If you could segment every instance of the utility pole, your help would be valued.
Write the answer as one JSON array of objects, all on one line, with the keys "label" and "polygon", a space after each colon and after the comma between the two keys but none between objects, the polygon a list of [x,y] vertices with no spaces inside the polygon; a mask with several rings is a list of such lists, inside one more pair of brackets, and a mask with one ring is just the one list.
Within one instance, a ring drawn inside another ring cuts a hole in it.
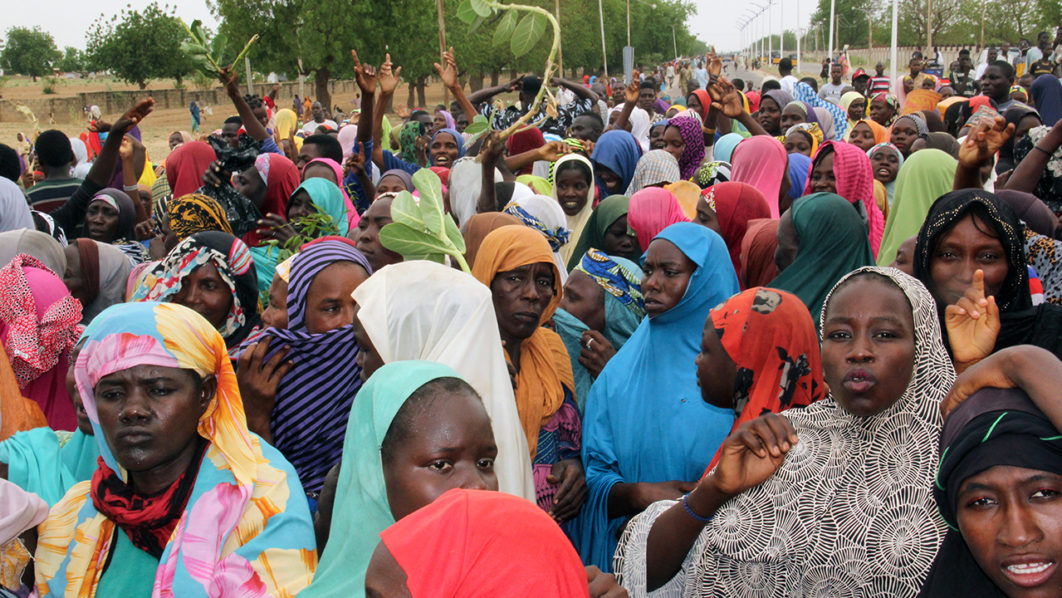
[{"label": "utility pole", "polygon": [[927,53],[931,51],[933,46],[933,0],[928,0],[928,9],[926,18],[927,26],[927,44],[926,51]]},{"label": "utility pole", "polygon": [[602,47],[604,75],[608,79],[607,55],[605,41],[605,34],[603,16],[602,0],[598,0]]},{"label": "utility pole", "polygon": [[675,58],[678,58],[677,41],[675,25],[672,25],[673,39],[674,54]]},{"label": "utility pole", "polygon": [[832,62],[833,57],[834,43],[835,13],[835,0],[830,0],[830,13],[828,47],[828,59]]},{"label": "utility pole", "polygon": [[[439,31],[440,61],[446,50],[445,39],[445,30],[443,6],[443,0],[436,0]],[[443,94],[443,104],[449,107],[448,91],[444,85]],[[445,66],[445,61],[442,62],[443,66]]]}]

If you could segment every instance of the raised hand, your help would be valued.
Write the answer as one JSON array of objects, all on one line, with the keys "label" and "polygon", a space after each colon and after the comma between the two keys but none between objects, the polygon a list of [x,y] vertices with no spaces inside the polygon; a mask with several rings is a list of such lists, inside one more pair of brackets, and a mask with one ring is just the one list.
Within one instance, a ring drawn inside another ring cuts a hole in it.
[{"label": "raised hand", "polygon": [[713,79],[719,77],[722,70],[722,60],[713,51],[706,56],[708,75]]},{"label": "raised hand", "polygon": [[963,296],[955,304],[947,306],[945,312],[945,324],[956,367],[967,367],[991,354],[994,349],[997,337],[1001,327],[999,310],[994,297],[986,297],[984,291],[984,272],[978,269],[974,274],[972,283]]},{"label": "raised hand", "polygon": [[728,118],[738,118],[744,111],[744,107],[741,95],[733,84],[724,78],[720,77],[716,82],[709,84],[709,94],[712,99],[712,107],[720,111]]},{"label": "raised hand", "polygon": [[218,77],[229,96],[236,96],[240,95],[239,86],[238,87],[239,79],[238,72],[227,67],[222,67],[219,73]]},{"label": "raised hand", "polygon": [[987,160],[996,154],[1005,142],[1013,135],[1015,127],[1013,124],[1007,124],[1003,116],[996,116],[993,120],[982,119],[969,133],[959,149],[959,163],[963,166],[970,168],[978,168]]},{"label": "raised hand", "polygon": [[370,95],[375,93],[377,82],[377,73],[375,68],[370,65],[362,65],[355,50],[350,50],[354,64],[354,69],[357,83],[363,95],[365,94]]},{"label": "raised hand", "polygon": [[136,126],[149,114],[153,111],[154,105],[154,101],[151,97],[140,100],[131,108],[116,122],[110,128],[110,134],[123,135]]},{"label": "raised hand", "polygon": [[558,160],[563,156],[571,152],[573,148],[562,141],[551,141],[538,148],[540,159],[544,161],[554,162]]},{"label": "raised hand", "polygon": [[393,68],[393,64],[389,53],[386,53],[384,61],[378,70],[377,77],[380,85],[381,93],[389,95],[393,94],[399,83],[402,67]]},{"label": "raised hand", "polygon": [[277,388],[281,379],[291,370],[294,364],[286,359],[291,347],[284,347],[267,361],[265,358],[273,338],[268,337],[248,347],[237,361],[236,376],[246,415],[249,428],[268,440],[271,440],[270,417],[275,404]]},{"label": "raised hand", "polygon": [[640,74],[638,70],[633,71],[631,80],[624,90],[625,100],[626,104],[636,104],[640,95]]},{"label": "raised hand", "polygon": [[789,420],[778,414],[769,413],[742,425],[727,437],[722,446],[718,464],[711,474],[702,479],[701,484],[713,484],[716,490],[727,496],[733,496],[762,483],[777,471],[784,461],[786,455],[798,442],[797,434]]},{"label": "raised hand", "polygon": [[448,52],[443,52],[442,56],[443,64],[438,63],[434,63],[434,66],[439,75],[442,82],[449,90],[458,86],[458,72],[454,56],[453,46],[451,46]]}]

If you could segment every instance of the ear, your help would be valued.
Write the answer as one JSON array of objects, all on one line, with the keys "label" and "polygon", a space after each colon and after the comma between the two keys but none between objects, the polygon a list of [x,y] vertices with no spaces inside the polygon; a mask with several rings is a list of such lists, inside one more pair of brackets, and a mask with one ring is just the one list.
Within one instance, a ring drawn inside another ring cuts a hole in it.
[{"label": "ear", "polygon": [[200,411],[200,415],[205,412],[208,406],[216,394],[218,382],[216,375],[208,375],[203,378],[201,383],[199,405]]}]

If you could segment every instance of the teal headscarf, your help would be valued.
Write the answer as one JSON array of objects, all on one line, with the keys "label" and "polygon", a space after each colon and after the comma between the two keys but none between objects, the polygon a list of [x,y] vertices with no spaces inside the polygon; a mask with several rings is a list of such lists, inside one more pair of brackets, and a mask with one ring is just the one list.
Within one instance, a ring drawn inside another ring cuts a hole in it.
[{"label": "teal headscarf", "polygon": [[371,557],[380,540],[379,534],[395,522],[388,501],[380,450],[383,440],[394,418],[409,396],[426,383],[444,377],[461,378],[454,370],[442,364],[424,361],[400,361],[385,365],[375,372],[361,388],[351,410],[344,441],[341,471],[337,487],[328,542],[311,585],[299,594],[300,598],[330,597],[364,597],[365,574]]},{"label": "teal headscarf", "polygon": [[722,136],[715,142],[713,150],[713,160],[719,161],[730,162],[734,150],[740,141],[744,139],[740,134],[734,133],[729,133]]},{"label": "teal headscarf", "polygon": [[16,433],[0,443],[0,462],[8,464],[9,469],[7,479],[24,490],[38,495],[50,506],[55,506],[75,483],[90,480],[97,467],[97,459],[100,454],[95,438],[78,430],[73,432],[57,431],[47,427],[42,427]]},{"label": "teal headscarf", "polygon": [[293,195],[300,190],[305,190],[314,205],[320,212],[329,215],[339,230],[340,236],[346,236],[349,230],[348,217],[346,205],[342,192],[338,186],[326,179],[316,177],[305,180],[295,191]]},{"label": "teal headscarf", "polygon": [[790,209],[793,225],[799,238],[798,253],[793,262],[767,286],[791,292],[799,297],[809,309],[816,326],[827,294],[843,276],[860,267],[876,265],[868,240],[867,226],[852,204],[838,195],[830,193],[814,193],[796,200]]},{"label": "teal headscarf", "polygon": [[[605,328],[603,334],[617,352],[625,344],[645,316],[644,301],[640,288],[643,275],[641,268],[629,260],[615,256],[609,256],[592,248],[583,255],[581,261],[573,270],[582,272],[592,278],[604,291]],[[553,318],[556,332],[561,336],[570,357],[574,375],[576,400],[581,412],[594,379],[579,360],[582,349],[582,332],[589,329],[582,321],[563,309],[558,309]]]}]

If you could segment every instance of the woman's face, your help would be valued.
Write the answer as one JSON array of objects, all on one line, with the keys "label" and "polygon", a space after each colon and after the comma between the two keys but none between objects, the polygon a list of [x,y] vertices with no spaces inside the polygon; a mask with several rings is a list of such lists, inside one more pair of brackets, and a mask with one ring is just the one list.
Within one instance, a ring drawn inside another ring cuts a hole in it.
[{"label": "woman's face", "polygon": [[603,165],[597,164],[595,167],[595,173],[604,185],[608,195],[620,193],[625,190],[619,188],[622,186],[622,179],[614,172]]},{"label": "woman's face", "polygon": [[584,209],[589,199],[590,182],[581,167],[564,168],[556,177],[557,197],[563,211],[567,216],[574,216]]},{"label": "woman's face", "polygon": [[781,272],[795,260],[799,250],[799,237],[792,220],[792,216],[791,211],[787,210],[780,217],[776,235],[778,240],[777,246],[775,252],[774,260],[779,272]]},{"label": "woman's face", "polygon": [[653,126],[650,130],[650,149],[653,150],[664,149],[665,143],[663,139],[664,132],[668,126],[664,125],[659,125],[657,126]]},{"label": "woman's face", "polygon": [[155,493],[167,488],[186,471],[196,451],[198,437],[197,424],[216,391],[216,379],[212,376],[202,379],[192,370],[151,365],[139,365],[102,377],[94,387],[99,423],[106,441],[117,462],[130,473],[133,488],[142,494]]},{"label": "woman's face", "polygon": [[604,246],[602,249],[606,254],[618,256],[637,261],[640,256],[639,247],[636,236],[628,233],[628,226],[627,215],[622,215],[604,231]]},{"label": "woman's face", "polygon": [[172,295],[169,301],[192,309],[209,321],[216,328],[220,328],[225,322],[232,308],[234,298],[233,291],[220,275],[213,262],[207,262],[194,270],[181,280],[181,288],[176,294]]},{"label": "woman's face", "polygon": [[780,108],[775,100],[769,96],[764,96],[761,100],[757,116],[761,126],[771,135],[778,135],[780,130],[782,113]]},{"label": "woman's face", "polygon": [[391,174],[382,177],[376,187],[377,196],[383,193],[398,193],[407,190],[404,182],[398,176]]},{"label": "woman's face", "polygon": [[309,216],[317,211],[308,193],[305,189],[299,189],[291,197],[286,207],[286,217],[289,222],[293,222],[299,219]]},{"label": "woman's face", "polygon": [[1010,597],[1038,597],[1058,596],[1062,591],[1062,477],[1052,472],[1012,466],[994,466],[963,481],[958,492],[956,516],[960,531],[976,562],[997,587]]},{"label": "woman's face", "polygon": [[892,128],[890,142],[897,147],[905,158],[911,153],[911,146],[918,137],[918,130],[910,118],[904,118],[896,121]]},{"label": "woman's face", "polygon": [[825,380],[838,404],[850,414],[859,417],[869,417],[887,410],[902,397],[913,373],[915,352],[915,339],[912,309],[903,292],[891,282],[870,276],[861,276],[836,290],[827,306],[822,331],[822,355]]},{"label": "woman's face", "polygon": [[432,128],[433,132],[440,130],[446,127],[446,122],[445,118],[441,112],[435,112],[432,122]]},{"label": "woman's face", "polygon": [[518,343],[530,337],[538,329],[542,315],[554,296],[555,266],[552,262],[541,262],[522,266],[508,271],[497,272],[490,285],[496,315],[503,342]]},{"label": "woman's face", "polygon": [[322,178],[329,181],[338,186],[339,183],[335,172],[331,167],[324,163],[316,162],[309,165],[304,169],[302,179],[304,181],[313,178]]},{"label": "woman's face", "polygon": [[814,163],[810,177],[810,188],[812,192],[836,193],[836,180],[833,166],[835,157],[835,152],[831,151],[824,154],[820,152],[821,157]]},{"label": "woman's face", "polygon": [[787,154],[799,153],[811,158],[811,142],[806,133],[802,131],[795,131],[786,138],[785,149]]},{"label": "woman's face", "polygon": [[450,168],[459,156],[459,152],[458,145],[452,134],[446,132],[442,132],[435,135],[430,147],[431,162],[433,166]]},{"label": "woman's face", "polygon": [[69,360],[69,366],[64,380],[66,388],[74,406],[78,429],[84,434],[90,436],[94,436],[94,431],[90,420],[86,411],[76,384],[75,375],[75,365],[82,346],[79,342],[70,353]]},{"label": "woman's face", "polygon": [[254,205],[260,208],[264,201],[267,189],[266,184],[262,180],[256,168],[253,166],[243,171],[235,174],[232,178],[231,182],[236,191],[253,202]]},{"label": "woman's face", "polygon": [[90,203],[85,214],[86,234],[90,239],[108,244],[118,239],[119,212],[102,199]]},{"label": "woman's face", "polygon": [[605,321],[604,289],[589,276],[582,271],[574,270],[568,278],[563,287],[563,294],[559,306],[585,324],[592,330],[604,331]]},{"label": "woman's face", "polygon": [[788,106],[781,112],[780,125],[782,131],[788,130],[792,126],[806,122],[806,115],[802,109],[796,106]]},{"label": "woman's face", "polygon": [[870,150],[876,143],[873,131],[867,123],[861,122],[854,127],[849,137],[849,143],[857,146],[865,152]]},{"label": "woman's face", "polygon": [[367,258],[374,272],[389,264],[400,263],[403,259],[401,255],[383,247],[379,239],[380,230],[386,225],[392,223],[391,212],[392,197],[386,196],[374,201],[362,216],[358,224],[358,235],[356,241],[356,246]]},{"label": "woman's face", "polygon": [[309,333],[318,334],[353,324],[355,304],[351,295],[356,288],[368,278],[368,273],[359,265],[345,260],[331,264],[319,272],[308,288],[306,301],[305,322]]},{"label": "woman's face", "polygon": [[867,106],[865,98],[856,98],[849,105],[847,113],[850,120],[855,121],[863,119],[866,112],[866,108]]},{"label": "woman's face", "polygon": [[89,297],[83,285],[83,279],[81,271],[80,256],[76,242],[72,243],[64,248],[64,252],[67,264],[63,276],[63,282],[72,296],[76,299],[84,306],[89,305],[96,297]]},{"label": "woman's face", "polygon": [[663,136],[664,145],[663,149],[673,156],[679,161],[685,149],[685,143],[678,128],[674,126],[668,126],[665,130]]},{"label": "woman's face", "polygon": [[356,305],[353,332],[355,339],[358,344],[358,353],[356,361],[361,370],[360,376],[363,381],[367,381],[378,369],[384,365],[384,360],[376,348],[358,316],[361,307]]},{"label": "woman's face", "polygon": [[895,260],[890,266],[896,268],[909,275],[914,277],[914,256],[917,240],[917,234],[905,240],[897,249]]},{"label": "woman's face", "polygon": [[702,334],[701,349],[696,358],[698,386],[700,387],[702,399],[706,402],[719,408],[730,409],[734,408],[734,399],[737,368],[735,363],[723,346],[719,335],[714,326],[710,314],[706,320]]},{"label": "woman's face", "polygon": [[172,133],[168,139],[168,144],[171,151],[175,149],[183,143],[182,136],[176,132]]},{"label": "woman's face", "polygon": [[879,124],[886,126],[895,113],[895,110],[892,105],[883,100],[872,100],[870,107],[870,118]]},{"label": "woman's face", "polygon": [[704,195],[700,195],[697,202],[696,211],[694,222],[710,229],[721,235],[721,228],[716,211],[709,205]]},{"label": "woman's face", "polygon": [[684,296],[691,276],[696,271],[696,266],[676,245],[664,239],[656,239],[651,242],[647,251],[643,271],[642,287],[647,315],[655,317],[676,306]]},{"label": "woman's face", "polygon": [[974,272],[979,269],[984,271],[984,291],[986,296],[997,296],[1009,271],[1007,256],[1002,243],[991,226],[974,214],[967,214],[949,230],[940,235],[930,259],[930,289],[938,305],[950,305],[956,303],[963,296],[972,282]]},{"label": "woman's face", "polygon": [[268,303],[265,309],[261,313],[260,317],[264,326],[280,329],[286,329],[288,325],[287,302],[288,282],[283,279],[279,275],[275,274],[270,286],[268,296]]},{"label": "woman's face", "polygon": [[870,160],[874,174],[875,179],[884,184],[888,184],[896,179],[900,165],[899,158],[894,151],[883,149],[874,153]]},{"label": "woman's face", "polygon": [[498,453],[489,417],[480,399],[466,390],[451,392],[441,391],[435,396],[423,398],[414,406],[405,437],[386,458],[383,467],[384,479],[391,512],[396,521],[429,504],[447,491],[455,488],[498,491],[498,483],[493,465]]},{"label": "woman's face", "polygon": [[696,94],[690,94],[687,98],[687,107],[688,109],[698,113],[701,113],[703,109],[703,106],[700,101]]}]

